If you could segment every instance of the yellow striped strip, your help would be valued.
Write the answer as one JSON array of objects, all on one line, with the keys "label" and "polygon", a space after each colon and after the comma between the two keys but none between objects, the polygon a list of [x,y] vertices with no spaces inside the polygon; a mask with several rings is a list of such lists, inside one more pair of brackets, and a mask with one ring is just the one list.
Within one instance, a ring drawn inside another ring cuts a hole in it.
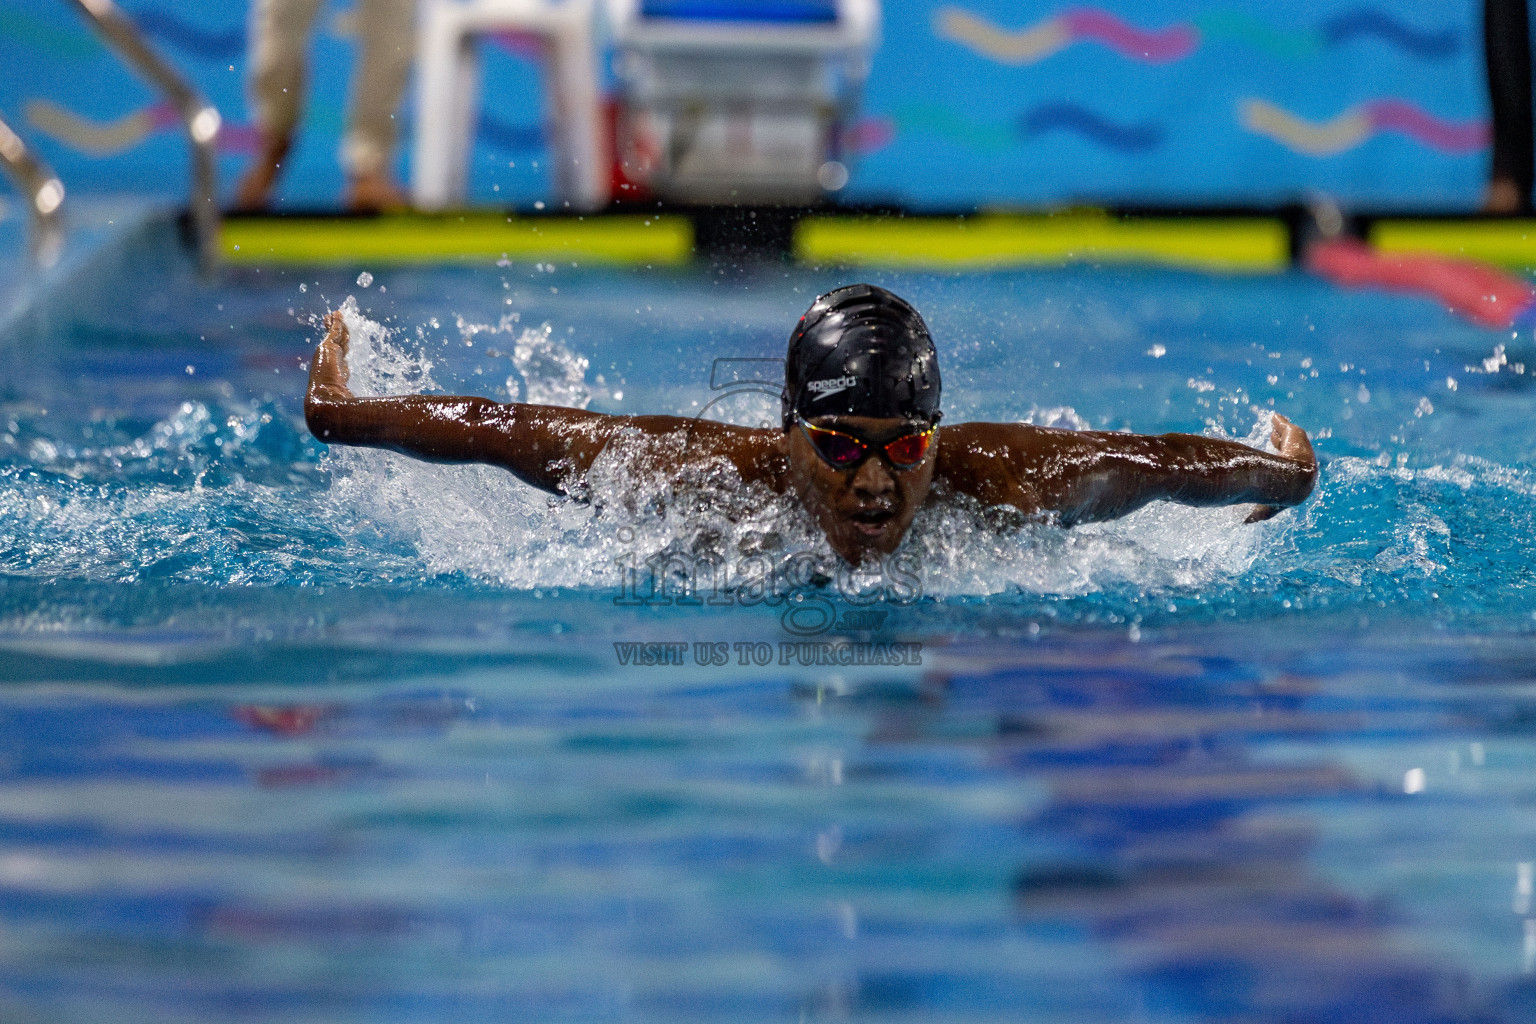
[{"label": "yellow striped strip", "polygon": [[1383,252],[1427,252],[1481,260],[1511,268],[1529,271],[1536,269],[1536,220],[1501,220],[1482,221],[1469,220],[1447,221],[1381,220],[1372,224],[1369,241]]},{"label": "yellow striped strip", "polygon": [[401,214],[374,218],[234,218],[225,222],[222,233],[222,250],[228,262],[242,264],[421,264],[493,262],[503,256],[519,259],[574,260],[613,265],[674,265],[688,262],[693,250],[692,222],[683,217],[631,215],[572,218],[509,218],[503,214]]},{"label": "yellow striped strip", "polygon": [[796,257],[812,264],[917,268],[976,269],[1088,262],[1151,263],[1218,271],[1243,273],[1283,271],[1289,264],[1288,232],[1281,220],[1264,218],[1180,219],[1115,219],[1103,214],[1076,213],[1056,216],[988,215],[959,219],[885,219],[838,217],[809,217],[798,224],[795,240]]}]

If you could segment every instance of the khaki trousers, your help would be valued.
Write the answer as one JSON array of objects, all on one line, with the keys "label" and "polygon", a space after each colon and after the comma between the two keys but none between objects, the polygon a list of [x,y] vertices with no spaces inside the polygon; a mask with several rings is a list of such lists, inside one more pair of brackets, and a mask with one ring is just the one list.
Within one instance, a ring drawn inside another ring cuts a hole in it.
[{"label": "khaki trousers", "polygon": [[[404,92],[414,54],[415,0],[356,0],[353,13],[360,50],[350,81],[347,126],[338,157],[345,172],[354,178],[388,170],[397,140],[396,112]],[[302,116],[307,82],[307,54],[310,31],[323,0],[254,0],[252,12],[250,85],[256,126],[269,137],[292,137]]]}]

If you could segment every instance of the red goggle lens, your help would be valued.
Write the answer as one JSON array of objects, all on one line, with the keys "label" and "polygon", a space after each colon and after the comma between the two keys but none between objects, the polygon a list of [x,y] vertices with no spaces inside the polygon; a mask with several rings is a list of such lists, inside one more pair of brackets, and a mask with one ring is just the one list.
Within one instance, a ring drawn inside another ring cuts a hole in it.
[{"label": "red goggle lens", "polygon": [[[802,420],[802,426],[817,452],[829,463],[837,468],[849,468],[861,462],[871,449],[869,444],[851,435],[814,426]],[[900,469],[908,469],[917,465],[926,457],[933,435],[931,430],[905,435],[886,443],[882,448],[892,465]]]},{"label": "red goggle lens", "polygon": [[885,445],[884,449],[891,463],[899,468],[909,468],[921,462],[927,454],[933,434],[931,430],[922,433],[906,435],[895,439]]},{"label": "red goggle lens", "polygon": [[868,451],[867,445],[848,435],[811,427],[808,431],[809,437],[819,453],[826,461],[839,468],[845,468],[860,462]]}]

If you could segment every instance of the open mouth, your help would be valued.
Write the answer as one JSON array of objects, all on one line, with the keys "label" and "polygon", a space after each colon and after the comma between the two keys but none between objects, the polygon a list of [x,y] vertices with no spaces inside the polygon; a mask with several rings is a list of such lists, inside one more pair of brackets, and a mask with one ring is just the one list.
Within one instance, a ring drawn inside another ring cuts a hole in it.
[{"label": "open mouth", "polygon": [[855,526],[861,533],[871,536],[878,535],[895,516],[894,511],[888,508],[864,509],[856,512],[849,517]]}]

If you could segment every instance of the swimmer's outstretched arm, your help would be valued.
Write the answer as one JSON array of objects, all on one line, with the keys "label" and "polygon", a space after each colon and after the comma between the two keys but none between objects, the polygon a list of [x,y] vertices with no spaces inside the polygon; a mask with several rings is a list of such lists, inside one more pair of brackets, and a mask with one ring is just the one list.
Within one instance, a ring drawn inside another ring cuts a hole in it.
[{"label": "swimmer's outstretched arm", "polygon": [[700,454],[721,454],[737,462],[746,477],[755,477],[756,458],[739,459],[734,428],[663,416],[614,416],[562,407],[497,402],[477,396],[426,396],[356,397],[347,386],[348,331],[339,312],[331,312],[323,319],[327,332],[314,354],[305,404],[306,421],[313,435],[325,442],[384,448],[430,461],[454,463],[479,462],[503,467],[527,484],[555,493],[586,472],[600,452],[619,434],[656,437],[688,431],[693,450]]},{"label": "swimmer's outstretched arm", "polygon": [[573,409],[498,403],[476,396],[426,396],[356,397],[347,386],[349,374],[346,357],[350,336],[339,312],[331,312],[323,319],[327,332],[314,354],[305,404],[306,421],[313,435],[325,442],[383,448],[435,462],[483,462],[503,466],[524,482],[551,492],[558,491],[562,480],[587,468],[607,438],[600,422],[608,417]]},{"label": "swimmer's outstretched arm", "polygon": [[1066,526],[1117,518],[1158,499],[1199,506],[1256,503],[1248,522],[1269,518],[1282,508],[1302,503],[1313,490],[1318,474],[1315,456],[1305,432],[1278,413],[1273,419],[1272,439],[1280,454],[1270,454],[1236,442],[1180,433],[1151,436],[1103,432],[1062,430],[1010,424],[966,424],[949,430],[945,449],[958,442],[958,450],[940,452],[947,475],[956,488],[993,504],[1011,504],[1030,514],[1055,512]]}]

